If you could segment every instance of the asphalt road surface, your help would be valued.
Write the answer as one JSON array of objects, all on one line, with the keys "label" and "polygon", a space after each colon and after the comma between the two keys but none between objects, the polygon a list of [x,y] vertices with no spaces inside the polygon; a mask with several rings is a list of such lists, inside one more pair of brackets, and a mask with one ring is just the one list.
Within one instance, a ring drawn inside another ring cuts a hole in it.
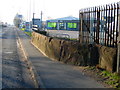
[{"label": "asphalt road surface", "polygon": [[2,50],[1,49],[0,51],[2,51],[2,84],[2,88],[34,88],[34,84],[32,80],[31,79],[30,74],[29,76],[29,71],[26,66],[24,62],[22,61],[20,57],[21,57],[17,43],[17,33],[15,28],[13,27],[5,27],[7,28],[3,28],[2,31],[2,38],[1,36],[2,44]]}]

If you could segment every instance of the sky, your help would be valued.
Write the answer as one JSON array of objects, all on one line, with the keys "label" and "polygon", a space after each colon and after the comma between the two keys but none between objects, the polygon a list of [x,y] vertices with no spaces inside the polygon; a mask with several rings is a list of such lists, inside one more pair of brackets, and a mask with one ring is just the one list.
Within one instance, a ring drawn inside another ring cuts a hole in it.
[{"label": "sky", "polygon": [[101,5],[110,4],[115,2],[119,2],[120,0],[0,0],[0,21],[10,23],[8,24],[12,24],[13,22],[13,20],[16,14],[19,13],[17,14],[22,14],[24,16],[24,20],[28,21],[32,20],[33,15],[33,11],[35,14],[35,18],[40,18],[40,14],[42,10],[43,14],[43,20],[59,18],[63,17],[70,16],[78,17],[79,15],[79,10],[85,8],[97,6]]}]

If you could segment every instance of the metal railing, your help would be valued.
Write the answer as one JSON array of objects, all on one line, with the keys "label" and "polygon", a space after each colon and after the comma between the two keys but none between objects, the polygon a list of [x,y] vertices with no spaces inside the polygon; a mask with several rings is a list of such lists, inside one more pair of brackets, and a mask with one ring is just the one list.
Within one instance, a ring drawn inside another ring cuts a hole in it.
[{"label": "metal railing", "polygon": [[90,44],[95,43],[103,45],[112,47],[116,47],[117,45],[117,39],[119,31],[119,25],[120,27],[119,23],[120,23],[119,21],[120,7],[119,3],[113,3],[115,4],[111,4],[102,6],[95,7],[83,9],[82,8],[79,12],[80,28],[80,33],[79,37],[80,43],[86,43]]}]

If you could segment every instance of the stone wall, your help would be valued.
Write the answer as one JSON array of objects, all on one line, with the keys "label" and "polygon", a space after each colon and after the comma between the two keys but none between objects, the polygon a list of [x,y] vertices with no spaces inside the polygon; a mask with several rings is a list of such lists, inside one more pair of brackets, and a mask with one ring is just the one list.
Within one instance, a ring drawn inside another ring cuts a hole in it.
[{"label": "stone wall", "polygon": [[89,63],[89,57],[88,59],[89,55],[88,57],[89,53],[89,50],[87,45],[80,45],[79,42],[71,41],[64,40],[50,37],[45,36],[41,34],[39,34],[35,32],[32,33],[32,37],[31,41],[36,47],[40,49],[40,51],[50,58],[54,60],[61,61],[65,63],[67,63],[77,65],[88,65]]},{"label": "stone wall", "polygon": [[50,37],[45,36],[41,34],[34,32],[33,31],[32,36],[31,42],[38,48],[39,48],[40,51],[50,58],[54,60],[61,61],[65,63],[70,64],[82,66],[93,65],[91,66],[95,65],[99,65],[99,67],[107,70],[113,72],[111,71],[115,71],[116,63],[116,50],[115,48],[111,48],[103,46],[95,45],[80,45],[80,43],[79,42],[71,41],[64,40]]},{"label": "stone wall", "polygon": [[99,57],[100,55],[99,60],[99,65],[100,67],[112,72],[112,71],[116,71],[117,62],[116,64],[117,60],[117,57],[116,52],[117,54],[117,49],[103,46],[99,48]]}]

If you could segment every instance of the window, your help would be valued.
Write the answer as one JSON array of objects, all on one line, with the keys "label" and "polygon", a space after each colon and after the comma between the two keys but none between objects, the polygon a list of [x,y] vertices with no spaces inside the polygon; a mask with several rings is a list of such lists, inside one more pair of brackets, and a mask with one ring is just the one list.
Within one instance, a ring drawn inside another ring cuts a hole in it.
[{"label": "window", "polygon": [[68,28],[77,28],[77,23],[68,23]]},{"label": "window", "polygon": [[54,22],[48,22],[48,27],[54,27],[55,28],[57,24]]},{"label": "window", "polygon": [[64,30],[64,23],[59,23],[59,28],[60,30]]}]

